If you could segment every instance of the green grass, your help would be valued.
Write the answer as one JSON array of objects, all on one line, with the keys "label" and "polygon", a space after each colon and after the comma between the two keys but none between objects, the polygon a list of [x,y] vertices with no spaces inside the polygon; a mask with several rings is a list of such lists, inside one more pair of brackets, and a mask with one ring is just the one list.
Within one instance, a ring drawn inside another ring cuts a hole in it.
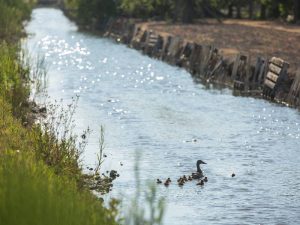
[{"label": "green grass", "polygon": [[29,73],[28,68],[23,68],[20,64],[18,57],[18,44],[14,43],[9,43],[5,41],[0,41],[0,94],[8,103],[12,105],[12,111],[13,115],[19,118],[23,118],[26,113],[24,107],[22,107],[26,102],[28,98],[29,94],[29,88],[26,84],[28,81],[28,77]]},{"label": "green grass", "polygon": [[[59,103],[48,105],[47,112],[48,119],[40,121],[39,125],[23,126],[32,122],[31,103],[27,101],[29,97],[31,80],[30,73],[30,64],[22,63],[19,44],[19,40],[22,35],[22,21],[29,18],[32,6],[31,1],[19,0],[0,0],[0,224],[11,225],[20,225],[73,224],[104,224],[111,225],[116,224],[115,219],[117,212],[116,208],[118,201],[112,201],[109,209],[105,208],[100,200],[88,190],[93,176],[84,175],[80,165],[80,155],[87,143],[86,138],[80,138],[72,133],[72,116],[76,106],[75,102],[65,110],[59,107]],[[88,131],[84,132],[86,136]]]},{"label": "green grass", "polygon": [[29,1],[21,0],[0,0],[0,39],[5,39],[9,41],[15,41],[19,40],[20,35],[22,35],[22,23],[24,20],[29,18],[31,13],[31,9],[35,1],[33,0],[27,0]]},{"label": "green grass", "polygon": [[53,139],[49,138],[49,134],[41,132],[37,127],[27,128],[23,127],[19,119],[12,116],[11,105],[0,97],[0,200],[0,218],[1,224],[11,225],[20,224],[100,224],[115,224],[116,211],[113,204],[111,209],[107,209],[101,205],[101,201],[94,196],[87,188],[78,186],[82,183],[84,177],[78,164],[77,158],[68,151],[65,144]]},{"label": "green grass", "polygon": [[113,212],[104,208],[100,201],[96,200],[89,192],[84,191],[78,192],[76,183],[62,176],[58,176],[41,161],[37,162],[34,155],[30,153],[18,151],[6,151],[0,153],[0,197],[1,201],[0,206],[0,218],[1,224],[12,225],[31,225],[35,224],[52,225],[65,225],[70,224],[74,225],[91,224],[115,224]]}]

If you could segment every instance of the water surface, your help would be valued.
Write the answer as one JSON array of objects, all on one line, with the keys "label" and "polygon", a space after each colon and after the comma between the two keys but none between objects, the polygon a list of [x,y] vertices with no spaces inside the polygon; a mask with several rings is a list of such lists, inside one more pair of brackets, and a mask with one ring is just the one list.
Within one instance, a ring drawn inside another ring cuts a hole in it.
[{"label": "water surface", "polygon": [[[159,195],[166,197],[168,206],[165,221],[166,225],[233,224],[300,224],[300,115],[298,111],[273,104],[264,100],[233,96],[230,90],[207,89],[204,85],[194,83],[187,72],[143,55],[137,51],[107,39],[82,33],[58,9],[35,9],[26,30],[31,34],[28,38],[27,45],[33,55],[45,55],[48,68],[49,85],[48,92],[51,100],[63,98],[65,102],[70,102],[71,98],[78,94],[80,98],[75,119],[78,133],[89,127],[93,130],[88,147],[84,155],[84,164],[94,165],[98,144],[100,125],[105,125],[106,152],[108,157],[103,167],[118,170],[121,176],[115,183],[113,192],[107,196],[121,196],[126,203],[132,196],[135,185],[133,173],[134,158],[136,150],[142,154],[140,165],[142,182],[149,180],[155,182],[156,178],[164,178],[171,177],[174,181],[183,174],[189,174],[196,169],[196,160],[201,159],[208,164],[202,167],[210,181],[202,188],[191,182],[180,189],[174,182],[169,188],[158,186]],[[236,178],[231,178],[232,172],[236,172]]]}]

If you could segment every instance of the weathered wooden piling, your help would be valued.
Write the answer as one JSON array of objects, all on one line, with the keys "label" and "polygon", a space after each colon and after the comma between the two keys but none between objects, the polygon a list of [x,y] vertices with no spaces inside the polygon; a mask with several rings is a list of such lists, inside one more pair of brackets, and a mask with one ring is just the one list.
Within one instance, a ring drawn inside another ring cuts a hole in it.
[{"label": "weathered wooden piling", "polygon": [[264,81],[268,65],[266,60],[261,57],[257,57],[253,73],[251,83],[250,85],[252,90],[259,90],[262,85]]},{"label": "weathered wooden piling", "polygon": [[237,90],[241,90],[241,91],[245,89],[245,84],[247,73],[247,67],[248,57],[245,55],[241,55],[240,53],[236,56],[236,60],[234,62],[232,71],[231,76],[231,78],[233,82],[233,88]]},{"label": "weathered wooden piling", "polygon": [[296,106],[300,106],[300,74],[299,70],[294,78],[288,72],[289,64],[282,59],[274,57],[269,60],[262,57],[257,57],[254,65],[252,65],[251,55],[239,53],[233,61],[224,58],[214,46],[207,46],[192,42],[188,42],[177,36],[163,36],[151,30],[143,29],[139,26],[132,23],[127,24],[119,20],[108,24],[108,31],[106,36],[112,37],[148,55],[178,66],[183,67],[196,79],[200,79],[206,81],[225,85],[231,87],[236,91],[249,95],[257,95],[262,93],[262,97],[269,99],[275,99],[280,102],[287,102],[291,105]]},{"label": "weathered wooden piling", "polygon": [[193,46],[192,52],[189,58],[189,68],[186,69],[193,75],[199,74],[200,62],[200,57],[202,49],[202,46],[198,44],[195,43]]},{"label": "weathered wooden piling", "polygon": [[149,55],[156,58],[159,58],[161,54],[161,52],[163,48],[163,37],[160,35],[156,35],[155,37],[154,35],[150,41],[151,42],[150,44],[150,48]]},{"label": "weathered wooden piling", "polygon": [[176,36],[171,38],[170,44],[168,48],[166,58],[165,56],[165,61],[173,65],[176,65],[177,58],[179,58],[180,51],[180,47],[181,47],[183,41],[180,37]]},{"label": "weathered wooden piling", "polygon": [[180,53],[180,58],[178,60],[178,66],[186,68],[190,67],[189,66],[189,59],[192,53],[194,45],[194,43],[187,42],[183,45],[182,50]]},{"label": "weathered wooden piling", "polygon": [[293,82],[291,87],[290,90],[287,101],[289,105],[296,106],[300,107],[300,69],[298,69]]},{"label": "weathered wooden piling", "polygon": [[281,100],[283,93],[287,90],[286,83],[288,79],[287,70],[289,66],[289,64],[283,60],[279,58],[274,57],[270,59],[269,64],[268,70],[264,83],[263,91],[263,95],[268,98],[274,99],[277,95]]},{"label": "weathered wooden piling", "polygon": [[205,46],[202,46],[200,54],[200,58],[198,59],[200,63],[199,66],[199,70],[198,75],[201,79],[202,78],[206,79],[206,77],[208,73],[208,66],[213,54],[213,49],[215,49],[211,46],[203,45]]},{"label": "weathered wooden piling", "polygon": [[168,54],[168,50],[171,43],[172,37],[173,36],[168,36],[164,38],[163,46],[162,51],[160,58],[161,60],[165,61],[166,58]]}]

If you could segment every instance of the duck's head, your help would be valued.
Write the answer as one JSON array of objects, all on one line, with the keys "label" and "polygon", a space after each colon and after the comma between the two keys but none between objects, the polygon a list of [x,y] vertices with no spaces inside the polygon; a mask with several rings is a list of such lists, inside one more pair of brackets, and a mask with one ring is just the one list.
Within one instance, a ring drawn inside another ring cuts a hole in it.
[{"label": "duck's head", "polygon": [[205,161],[199,160],[197,161],[197,165],[204,164],[208,164],[204,162]]}]

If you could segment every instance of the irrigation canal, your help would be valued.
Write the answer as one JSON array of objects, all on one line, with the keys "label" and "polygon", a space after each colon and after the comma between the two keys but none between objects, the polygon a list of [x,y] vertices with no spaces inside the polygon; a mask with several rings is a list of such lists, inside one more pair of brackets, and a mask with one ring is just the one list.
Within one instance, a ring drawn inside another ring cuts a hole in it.
[{"label": "irrigation canal", "polygon": [[[64,98],[64,102],[68,102],[76,95],[81,95],[75,117],[77,134],[89,126],[93,131],[83,159],[86,165],[94,165],[98,144],[100,125],[105,125],[105,151],[108,157],[103,167],[118,170],[120,174],[109,196],[121,197],[126,204],[135,191],[135,180],[133,170],[135,151],[141,152],[140,170],[141,182],[155,182],[156,178],[173,178],[173,183],[168,188],[158,185],[158,194],[167,198],[167,209],[165,219],[166,225],[231,224],[300,224],[300,115],[298,111],[259,99],[233,96],[229,89],[216,90],[194,83],[189,74],[185,71],[145,56],[137,51],[103,38],[78,31],[76,26],[64,16],[62,12],[56,9],[40,9],[33,10],[32,19],[26,28],[29,35],[24,48],[28,48],[34,58],[39,55],[45,56],[48,69],[48,93],[51,100]],[[196,169],[196,159],[201,159],[208,164],[202,167],[209,180],[204,187],[196,186],[196,182],[190,182],[182,187],[178,187],[175,180],[181,175],[190,173]],[[231,178],[232,172],[236,172],[236,178]]]}]

